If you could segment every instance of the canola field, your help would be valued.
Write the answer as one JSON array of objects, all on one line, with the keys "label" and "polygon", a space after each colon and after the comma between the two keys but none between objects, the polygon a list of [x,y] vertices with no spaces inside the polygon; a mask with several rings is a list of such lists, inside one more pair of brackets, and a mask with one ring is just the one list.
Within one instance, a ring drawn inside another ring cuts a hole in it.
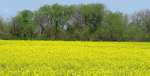
[{"label": "canola field", "polygon": [[0,43],[0,76],[150,76],[150,43],[140,42],[90,42],[68,41],[5,41],[1,40]]}]

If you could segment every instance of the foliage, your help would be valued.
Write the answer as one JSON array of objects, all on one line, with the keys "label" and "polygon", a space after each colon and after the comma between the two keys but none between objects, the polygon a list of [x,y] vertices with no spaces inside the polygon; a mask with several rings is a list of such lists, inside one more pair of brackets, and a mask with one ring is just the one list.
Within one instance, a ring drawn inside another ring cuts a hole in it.
[{"label": "foliage", "polygon": [[[45,5],[41,7],[37,10],[36,11],[24,10],[20,12],[14,17],[9,21],[4,21],[1,17],[0,22],[0,34],[4,36],[8,36],[9,38],[6,39],[40,39],[46,40],[44,39],[55,40],[74,40],[95,41],[150,41],[150,10],[143,10],[136,13],[131,16],[129,16],[120,12],[113,12],[109,10],[102,4],[91,4],[71,5],[63,5],[55,4],[53,5]],[[0,37],[1,39],[5,39],[7,38],[5,37]]]}]

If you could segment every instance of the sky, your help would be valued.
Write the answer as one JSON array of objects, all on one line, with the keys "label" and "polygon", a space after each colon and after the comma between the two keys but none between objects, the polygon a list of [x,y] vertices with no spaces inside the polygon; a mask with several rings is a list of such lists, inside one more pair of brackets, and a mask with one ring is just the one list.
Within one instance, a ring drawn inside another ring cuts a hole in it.
[{"label": "sky", "polygon": [[66,5],[75,4],[81,4],[96,3],[101,3],[105,5],[107,9],[109,9],[113,11],[118,11],[128,14],[132,14],[137,11],[144,9],[150,9],[150,0],[0,0],[0,16],[4,17],[5,18],[10,18],[14,16],[20,11],[24,9],[36,10],[42,6],[42,5],[47,4],[51,4],[49,5],[57,3],[60,4],[68,4]]}]

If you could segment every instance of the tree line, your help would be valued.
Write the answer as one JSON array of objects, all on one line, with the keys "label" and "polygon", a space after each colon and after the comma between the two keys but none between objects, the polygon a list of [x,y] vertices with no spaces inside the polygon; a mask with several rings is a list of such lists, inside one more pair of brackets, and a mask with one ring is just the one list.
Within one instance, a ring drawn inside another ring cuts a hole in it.
[{"label": "tree line", "polygon": [[3,18],[0,18],[0,39],[14,39],[33,40],[62,40],[71,40],[92,41],[150,41],[150,10],[148,9],[137,12],[130,16],[122,13],[120,12],[113,12],[108,9],[102,4],[96,4],[76,5],[63,5],[56,4],[52,5],[45,5],[41,7],[37,10],[36,11],[26,10],[28,9],[19,12],[16,16],[11,18],[11,20],[7,21],[3,20]]}]

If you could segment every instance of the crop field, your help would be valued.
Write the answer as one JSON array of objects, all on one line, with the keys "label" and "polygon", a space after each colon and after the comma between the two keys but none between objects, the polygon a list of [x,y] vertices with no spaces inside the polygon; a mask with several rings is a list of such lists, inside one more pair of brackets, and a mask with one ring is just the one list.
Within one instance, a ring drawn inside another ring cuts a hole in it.
[{"label": "crop field", "polygon": [[138,42],[90,42],[68,41],[5,41],[1,40],[0,43],[0,76],[150,76],[150,43]]}]

